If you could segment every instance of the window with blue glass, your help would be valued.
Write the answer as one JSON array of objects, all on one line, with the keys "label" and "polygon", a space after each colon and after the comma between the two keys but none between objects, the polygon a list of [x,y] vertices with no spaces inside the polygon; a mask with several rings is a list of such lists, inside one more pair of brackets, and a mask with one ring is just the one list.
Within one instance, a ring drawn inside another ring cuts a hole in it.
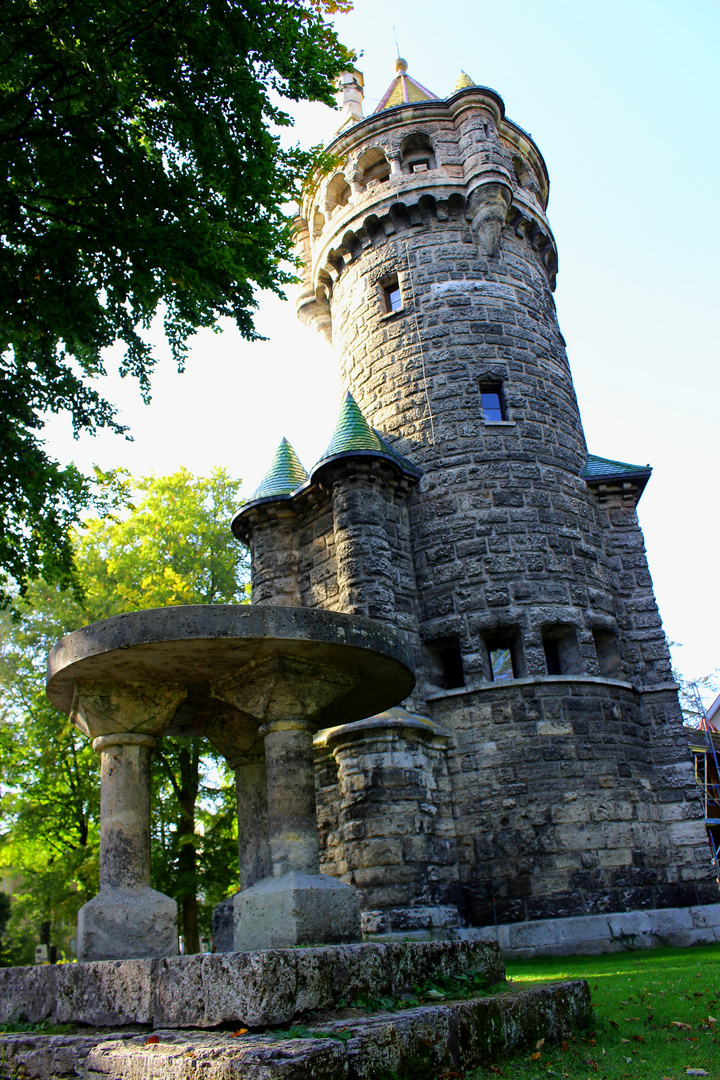
[{"label": "window with blue glass", "polygon": [[507,420],[507,414],[503,392],[501,383],[481,383],[480,389],[483,414],[485,422],[498,422]]},{"label": "window with blue glass", "polygon": [[402,306],[402,297],[397,275],[382,282],[382,295],[385,312],[390,313],[399,310]]}]

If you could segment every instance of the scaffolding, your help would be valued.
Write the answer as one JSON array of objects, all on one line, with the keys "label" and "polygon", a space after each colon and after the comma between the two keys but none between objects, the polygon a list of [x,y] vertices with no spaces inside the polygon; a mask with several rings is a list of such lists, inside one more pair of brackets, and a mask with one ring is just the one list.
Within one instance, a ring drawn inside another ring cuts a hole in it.
[{"label": "scaffolding", "polygon": [[[711,722],[708,715],[709,711],[704,710],[697,684],[691,683],[688,688],[700,720],[697,730],[705,733],[706,746],[695,745],[691,747],[695,763],[695,778],[703,793],[704,816],[707,833],[711,848],[718,878],[720,881],[720,762],[718,756],[718,747],[720,743],[720,733]],[[717,746],[714,736],[717,736]]]}]

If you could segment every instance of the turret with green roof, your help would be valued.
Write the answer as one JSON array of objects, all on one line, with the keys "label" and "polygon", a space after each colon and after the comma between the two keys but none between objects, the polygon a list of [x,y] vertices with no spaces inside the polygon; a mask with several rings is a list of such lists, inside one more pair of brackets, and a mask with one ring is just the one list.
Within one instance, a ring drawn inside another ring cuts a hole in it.
[{"label": "turret with green roof", "polygon": [[380,435],[368,423],[349,390],[342,404],[340,414],[331,441],[323,454],[311,471],[311,479],[330,462],[345,458],[368,456],[386,460],[396,467],[399,472],[410,479],[417,480],[422,472],[406,458],[394,451]]},{"label": "turret with green roof", "polygon": [[284,436],[274,456],[270,467],[259,485],[248,501],[248,505],[257,501],[285,497],[290,495],[307,480],[308,475],[292,446]]}]

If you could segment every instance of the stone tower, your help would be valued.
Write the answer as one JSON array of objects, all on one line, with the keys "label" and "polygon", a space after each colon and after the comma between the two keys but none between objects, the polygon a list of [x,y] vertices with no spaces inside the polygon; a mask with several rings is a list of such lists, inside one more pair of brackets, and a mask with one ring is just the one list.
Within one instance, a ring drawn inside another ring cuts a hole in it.
[{"label": "stone tower", "polygon": [[717,903],[699,799],[681,741],[681,713],[635,511],[651,470],[588,454],[553,297],[558,254],[546,214],[549,181],[544,160],[529,135],[506,117],[501,97],[462,75],[452,96],[441,100],[412,79],[400,59],[396,77],[373,115],[362,118],[362,76],[352,71],[343,78],[344,120],[329,150],[335,168],[315,177],[297,222],[298,249],[304,266],[298,316],[332,341],[347,396],[331,446],[308,475],[285,442],[268,476],[232,526],[253,552],[253,602],[319,606],[389,621],[403,628],[416,648],[418,682],[405,709],[324,733],[317,743],[318,799],[326,869],[359,887],[368,931],[434,930]]}]

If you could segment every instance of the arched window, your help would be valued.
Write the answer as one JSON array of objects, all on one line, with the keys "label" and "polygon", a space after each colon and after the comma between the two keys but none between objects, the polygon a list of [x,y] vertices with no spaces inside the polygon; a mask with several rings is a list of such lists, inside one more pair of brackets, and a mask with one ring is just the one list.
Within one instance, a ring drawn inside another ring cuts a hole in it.
[{"label": "arched window", "polygon": [[383,150],[377,146],[365,151],[359,158],[357,168],[359,175],[359,181],[363,188],[373,181],[382,183],[388,181],[390,174],[390,165]]},{"label": "arched window", "polygon": [[434,169],[436,165],[433,143],[429,136],[419,131],[405,137],[401,143],[401,165],[403,173],[409,174]]},{"label": "arched window", "polygon": [[336,173],[328,184],[326,196],[326,210],[329,214],[337,207],[345,206],[349,202],[351,191],[343,173]]}]

